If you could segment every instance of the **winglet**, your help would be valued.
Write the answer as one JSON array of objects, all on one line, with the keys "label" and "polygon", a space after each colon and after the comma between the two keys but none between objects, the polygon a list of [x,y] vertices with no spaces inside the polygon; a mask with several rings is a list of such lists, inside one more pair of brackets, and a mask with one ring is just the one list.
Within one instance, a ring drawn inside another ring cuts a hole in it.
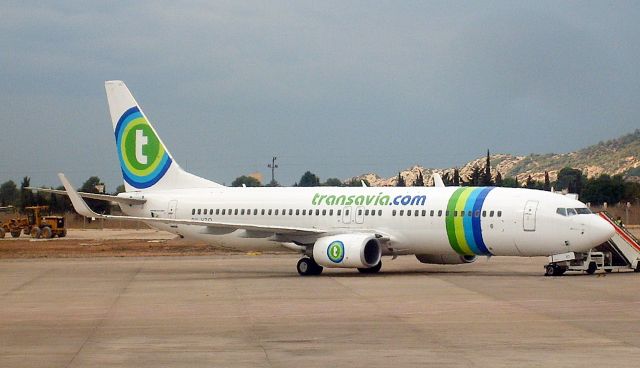
[{"label": "winglet", "polygon": [[439,173],[435,172],[434,172],[432,176],[434,181],[434,187],[445,187],[443,180]]},{"label": "winglet", "polygon": [[91,210],[87,204],[73,187],[72,185],[63,173],[59,173],[58,176],[64,187],[70,199],[75,210],[81,215],[87,217],[97,218],[98,217],[103,217]]}]

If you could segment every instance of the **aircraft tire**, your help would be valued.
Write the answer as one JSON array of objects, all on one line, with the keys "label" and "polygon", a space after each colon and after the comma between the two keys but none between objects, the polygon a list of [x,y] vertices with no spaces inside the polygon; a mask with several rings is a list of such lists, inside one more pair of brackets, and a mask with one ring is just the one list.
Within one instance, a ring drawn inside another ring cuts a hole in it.
[{"label": "aircraft tire", "polygon": [[377,265],[374,266],[369,268],[358,268],[358,270],[360,273],[367,274],[373,274],[378,273],[381,269],[382,265],[382,261],[380,260]]},{"label": "aircraft tire", "polygon": [[319,275],[323,272],[323,267],[317,264],[314,260],[310,258],[304,257],[299,260],[297,264],[297,272],[302,276],[306,276]]}]

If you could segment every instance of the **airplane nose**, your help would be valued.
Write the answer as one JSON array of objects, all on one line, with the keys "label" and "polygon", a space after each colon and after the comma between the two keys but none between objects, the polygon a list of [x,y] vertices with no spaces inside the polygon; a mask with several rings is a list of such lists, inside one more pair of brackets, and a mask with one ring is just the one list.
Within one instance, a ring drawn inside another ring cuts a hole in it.
[{"label": "airplane nose", "polygon": [[593,216],[588,230],[591,234],[590,237],[594,243],[600,244],[605,242],[609,240],[615,233],[615,229],[610,223],[596,215],[597,216]]}]

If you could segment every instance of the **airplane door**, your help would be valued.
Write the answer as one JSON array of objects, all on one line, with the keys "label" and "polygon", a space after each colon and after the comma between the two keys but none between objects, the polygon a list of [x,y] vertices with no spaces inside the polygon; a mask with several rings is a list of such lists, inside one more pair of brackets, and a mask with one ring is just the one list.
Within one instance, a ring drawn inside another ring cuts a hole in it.
[{"label": "airplane door", "polygon": [[535,231],[536,227],[536,216],[538,201],[527,201],[525,205],[523,217],[523,231]]},{"label": "airplane door", "polygon": [[175,219],[176,215],[177,204],[177,200],[172,200],[169,202],[167,214],[169,218],[174,219]]},{"label": "airplane door", "polygon": [[362,224],[364,221],[364,207],[359,206],[359,207],[356,208],[356,212],[355,221],[357,224]]},{"label": "airplane door", "polygon": [[345,207],[344,206],[342,220],[343,224],[350,224],[351,222],[351,207],[349,206]]}]

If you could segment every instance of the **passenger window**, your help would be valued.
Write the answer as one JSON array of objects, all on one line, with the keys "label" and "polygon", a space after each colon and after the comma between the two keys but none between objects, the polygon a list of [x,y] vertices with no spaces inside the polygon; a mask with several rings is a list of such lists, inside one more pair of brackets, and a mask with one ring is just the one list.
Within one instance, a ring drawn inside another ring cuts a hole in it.
[{"label": "passenger window", "polygon": [[349,216],[350,212],[350,210],[346,210],[345,213],[346,216]]},{"label": "passenger window", "polygon": [[494,217],[494,211],[493,210],[489,212],[489,217]]},{"label": "passenger window", "polygon": [[426,210],[422,210],[422,214],[421,212],[422,217],[425,217],[426,215]]},{"label": "passenger window", "polygon": [[369,209],[366,209],[365,212],[365,216],[369,216]]},{"label": "passenger window", "polygon": [[497,217],[501,217],[502,215],[502,211],[497,211]]},{"label": "passenger window", "polygon": [[297,208],[295,214],[296,212],[296,216],[298,216],[300,214],[300,210],[298,209]]},{"label": "passenger window", "polygon": [[320,210],[318,209],[316,209],[315,214],[317,216],[321,215],[320,214]]},{"label": "passenger window", "polygon": [[474,216],[474,217],[479,218],[480,216],[480,210],[476,210]]},{"label": "passenger window", "polygon": [[325,216],[326,216],[326,209],[323,209],[322,211],[322,215]]},{"label": "passenger window", "polygon": [[265,209],[261,209],[261,215],[264,216],[265,214]]},{"label": "passenger window", "polygon": [[341,210],[338,210],[337,212],[337,216],[341,216]]},{"label": "passenger window", "polygon": [[359,215],[357,216],[362,216],[363,211],[361,210],[363,209],[359,209],[357,214]]},{"label": "passenger window", "polygon": [[442,212],[442,210],[438,210],[438,217],[441,217],[442,215],[443,210]]},{"label": "passenger window", "polygon": [[468,211],[467,216],[470,217],[474,214],[473,213],[472,211]]},{"label": "passenger window", "polygon": [[302,213],[303,216],[306,215],[306,209],[304,209],[303,208]]},{"label": "passenger window", "polygon": [[332,216],[333,216],[333,209],[330,209],[329,211],[329,215]]},{"label": "passenger window", "polygon": [[445,216],[448,217],[450,216],[450,211],[448,210],[445,211]]},{"label": "passenger window", "polygon": [[216,215],[219,215],[220,213],[220,209],[216,209]]},{"label": "passenger window", "polygon": [[482,217],[486,217],[486,211],[482,211]]},{"label": "passenger window", "polygon": [[313,215],[313,210],[311,209],[308,211],[308,215],[311,216]]},{"label": "passenger window", "polygon": [[430,217],[433,217],[434,215],[434,210],[430,210]]},{"label": "passenger window", "polygon": [[234,211],[234,215],[238,215],[238,209],[235,209]]},{"label": "passenger window", "polygon": [[573,216],[577,214],[575,210],[576,209],[570,208],[568,208],[567,211],[568,216]]},{"label": "passenger window", "polygon": [[412,212],[411,210],[407,210],[407,216],[411,216]]},{"label": "passenger window", "polygon": [[400,210],[399,215],[402,216],[404,215],[404,210]]},{"label": "passenger window", "polygon": [[396,210],[392,210],[392,216],[396,216]]},{"label": "passenger window", "polygon": [[567,216],[567,213],[566,208],[557,208],[556,213],[563,216]]},{"label": "passenger window", "polygon": [[257,215],[258,210],[256,209],[255,208],[253,214],[256,215]]},{"label": "passenger window", "polygon": [[245,214],[245,210],[243,208],[241,211],[241,215],[244,215]]},{"label": "passenger window", "polygon": [[192,215],[195,215],[196,210],[194,209],[192,209]]},{"label": "passenger window", "polygon": [[197,214],[200,215],[201,213],[201,209],[198,209]]},{"label": "passenger window", "polygon": [[222,215],[225,215],[226,210],[224,209],[222,209]]},{"label": "passenger window", "polygon": [[283,208],[282,213],[283,216],[286,215],[286,209],[284,209]]},{"label": "passenger window", "polygon": [[371,210],[371,216],[375,216],[376,215],[376,211],[375,210]]},{"label": "passenger window", "polygon": [[378,210],[378,216],[382,216],[382,210]]}]

